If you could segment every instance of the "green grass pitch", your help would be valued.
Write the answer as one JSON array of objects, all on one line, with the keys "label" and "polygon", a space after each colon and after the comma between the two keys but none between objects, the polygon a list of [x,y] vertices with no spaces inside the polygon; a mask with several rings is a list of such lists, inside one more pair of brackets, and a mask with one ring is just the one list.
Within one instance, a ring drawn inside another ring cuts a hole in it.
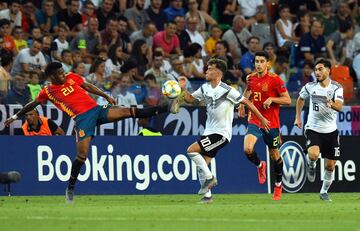
[{"label": "green grass pitch", "polygon": [[317,194],[283,194],[283,201],[272,201],[270,194],[251,194],[215,195],[213,204],[197,204],[199,197],[195,195],[181,195],[99,196],[77,196],[74,204],[69,205],[65,203],[63,196],[46,196],[0,197],[0,231],[23,230],[39,231],[46,230],[70,230],[79,231],[102,230],[106,231],[119,230],[154,230],[159,231],[222,230],[226,231],[233,230],[274,230],[278,231],[305,230],[323,231],[336,230],[342,231],[347,230],[360,231],[360,193],[330,193],[333,202],[324,202],[319,199]]}]

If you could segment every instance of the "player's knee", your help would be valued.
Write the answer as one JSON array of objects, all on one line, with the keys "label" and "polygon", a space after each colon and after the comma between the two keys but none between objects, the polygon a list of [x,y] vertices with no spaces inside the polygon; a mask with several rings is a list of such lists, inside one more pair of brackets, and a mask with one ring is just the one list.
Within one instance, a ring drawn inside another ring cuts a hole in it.
[{"label": "player's knee", "polygon": [[89,153],[85,152],[79,151],[77,155],[79,158],[80,159],[84,161],[86,161],[88,154]]},{"label": "player's knee", "polygon": [[328,171],[334,171],[335,167],[335,164],[333,163],[325,163],[325,169]]},{"label": "player's knee", "polygon": [[187,151],[188,155],[189,153],[193,153],[196,152],[195,147],[194,149],[191,145],[190,147],[188,147]]},{"label": "player's knee", "polygon": [[253,154],[254,150],[253,148],[249,147],[245,147],[244,150],[245,155],[250,156]]}]

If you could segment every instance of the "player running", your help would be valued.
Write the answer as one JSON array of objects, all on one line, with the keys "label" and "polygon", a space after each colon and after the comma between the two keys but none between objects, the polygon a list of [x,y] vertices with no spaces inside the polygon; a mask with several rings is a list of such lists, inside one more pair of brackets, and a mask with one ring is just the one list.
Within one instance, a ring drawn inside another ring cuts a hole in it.
[{"label": "player running", "polygon": [[182,89],[184,99],[187,103],[198,104],[202,101],[206,104],[207,116],[205,130],[200,139],[189,146],[187,150],[189,157],[193,160],[197,167],[201,187],[198,194],[204,195],[200,202],[204,203],[208,203],[212,202],[211,188],[217,184],[217,179],[212,174],[208,166],[211,161],[216,155],[218,151],[231,141],[232,133],[232,125],[234,113],[234,106],[241,103],[245,105],[259,118],[259,122],[264,129],[268,129],[269,122],[265,119],[250,101],[243,97],[241,93],[221,81],[222,78],[227,69],[227,65],[224,60],[212,58],[208,62],[208,69],[206,72],[206,78],[208,82],[203,84],[201,87],[191,94],[185,90],[185,77],[181,77],[179,82]]},{"label": "player running", "polygon": [[[247,76],[247,85],[244,93],[244,97],[248,97],[251,96],[251,101],[265,118],[270,121],[270,130],[268,133],[262,125],[257,115],[253,115],[249,113],[247,132],[244,141],[244,152],[249,161],[256,165],[258,169],[258,177],[260,184],[264,184],[266,180],[266,162],[260,160],[257,154],[254,150],[254,147],[258,139],[262,136],[264,141],[268,148],[272,160],[273,160],[275,167],[275,184],[273,200],[280,200],[282,193],[282,181],[283,161],[279,152],[279,148],[281,141],[279,129],[280,127],[280,122],[279,113],[280,105],[288,105],[291,103],[291,99],[286,88],[284,83],[278,75],[268,72],[269,58],[268,53],[261,51],[255,53],[255,72]],[[244,109],[240,106],[239,116],[243,117],[245,116]]]},{"label": "player running", "polygon": [[324,178],[320,192],[320,199],[326,201],[331,201],[328,195],[328,191],[334,179],[334,172],[336,161],[340,156],[340,149],[339,134],[336,123],[338,111],[341,111],[343,103],[343,87],[338,83],[330,79],[331,63],[324,59],[322,59],[316,62],[315,67],[316,82],[307,83],[300,91],[296,104],[296,114],[295,125],[301,128],[302,124],[301,113],[304,106],[304,100],[310,97],[309,108],[309,112],[307,122],[304,128],[305,130],[308,170],[307,176],[310,182],[314,182],[316,177],[316,161],[318,160],[320,153],[325,160]]},{"label": "player running", "polygon": [[[86,93],[88,92],[103,97],[112,105],[116,104],[115,100],[93,85],[84,81],[82,77],[74,73],[70,73],[65,75],[61,63],[55,62],[48,64],[45,70],[45,75],[50,78],[52,84],[43,88],[35,100],[27,104],[17,113],[6,120],[5,125],[7,126],[21,116],[33,109],[38,105],[43,104],[49,99],[54,105],[74,119],[76,124],[76,144],[77,154],[76,159],[72,162],[71,174],[65,196],[68,203],[73,202],[75,184],[81,168],[88,157],[88,151],[90,143],[95,133],[96,126],[102,124],[116,121],[131,117],[136,118],[141,118],[148,117],[169,111],[169,106],[161,106],[151,107],[143,109],[139,109],[135,107],[127,108],[123,108],[109,105],[101,106],[97,105],[95,101]],[[173,113],[178,113],[178,98],[171,103],[170,111]]]}]

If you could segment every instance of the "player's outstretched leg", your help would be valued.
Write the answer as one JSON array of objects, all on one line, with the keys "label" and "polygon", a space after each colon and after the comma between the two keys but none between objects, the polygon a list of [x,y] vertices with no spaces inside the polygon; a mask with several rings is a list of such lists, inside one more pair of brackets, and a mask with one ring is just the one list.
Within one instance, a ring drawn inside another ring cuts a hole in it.
[{"label": "player's outstretched leg", "polygon": [[275,169],[275,181],[274,194],[272,199],[275,200],[281,200],[282,194],[282,181],[283,165],[283,161],[281,157],[275,161],[274,162],[274,167],[275,165],[274,171]]},{"label": "player's outstretched leg", "polygon": [[149,117],[163,113],[170,112],[174,114],[178,113],[179,111],[179,99],[177,98],[173,100],[172,99],[169,105],[159,106],[150,107],[139,109],[141,108],[131,107],[130,109],[131,117],[138,118],[145,118]]}]

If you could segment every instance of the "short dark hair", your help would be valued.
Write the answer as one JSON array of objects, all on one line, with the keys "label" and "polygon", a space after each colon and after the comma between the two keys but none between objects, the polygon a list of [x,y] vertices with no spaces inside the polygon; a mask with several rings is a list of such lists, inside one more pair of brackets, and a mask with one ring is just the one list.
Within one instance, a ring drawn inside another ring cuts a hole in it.
[{"label": "short dark hair", "polygon": [[255,56],[266,57],[264,58],[268,61],[270,57],[269,58],[269,54],[265,51],[260,51],[256,52],[254,56],[257,57]]},{"label": "short dark hair", "polygon": [[252,39],[255,39],[259,41],[260,43],[260,38],[256,36],[252,36],[250,37],[246,40],[246,44],[249,44]]},{"label": "short dark hair", "polygon": [[326,67],[330,69],[331,69],[331,65],[332,66],[330,61],[326,59],[322,58],[316,61],[314,66],[319,65],[317,64],[322,64]]},{"label": "short dark hair", "polygon": [[302,68],[305,68],[305,66],[309,66],[312,70],[314,67],[314,63],[313,62],[309,60],[305,60],[302,66]]},{"label": "short dark hair", "polygon": [[353,28],[353,27],[352,23],[348,21],[345,21],[339,25],[339,30],[341,33],[345,33],[349,31],[349,30]]},{"label": "short dark hair", "polygon": [[279,4],[278,11],[280,12],[285,9],[290,9],[289,5],[285,4],[281,4],[280,6]]},{"label": "short dark hair", "polygon": [[6,66],[10,65],[13,61],[13,54],[9,52],[3,52],[0,57],[2,58],[0,58],[1,64],[2,66]]},{"label": "short dark hair", "polygon": [[271,42],[267,42],[263,44],[263,49],[266,49],[264,48],[270,47],[275,48],[275,47],[274,43]]},{"label": "short dark hair", "polygon": [[211,58],[207,63],[208,66],[210,66],[214,64],[215,64],[217,69],[218,69],[222,72],[223,76],[227,70],[227,62],[224,60],[220,58]]},{"label": "short dark hair", "polygon": [[1,27],[5,25],[10,25],[11,24],[10,20],[9,20],[5,18],[1,19],[0,20],[0,27]]},{"label": "short dark hair", "polygon": [[45,69],[45,75],[47,76],[54,75],[57,70],[61,68],[62,68],[62,64],[59,62],[52,62],[48,64]]},{"label": "short dark hair", "polygon": [[152,74],[147,74],[144,78],[145,82],[147,80],[153,80],[156,84],[157,80],[156,82],[156,77]]},{"label": "short dark hair", "polygon": [[158,57],[163,57],[163,53],[159,51],[154,51],[153,56],[153,58]]}]

